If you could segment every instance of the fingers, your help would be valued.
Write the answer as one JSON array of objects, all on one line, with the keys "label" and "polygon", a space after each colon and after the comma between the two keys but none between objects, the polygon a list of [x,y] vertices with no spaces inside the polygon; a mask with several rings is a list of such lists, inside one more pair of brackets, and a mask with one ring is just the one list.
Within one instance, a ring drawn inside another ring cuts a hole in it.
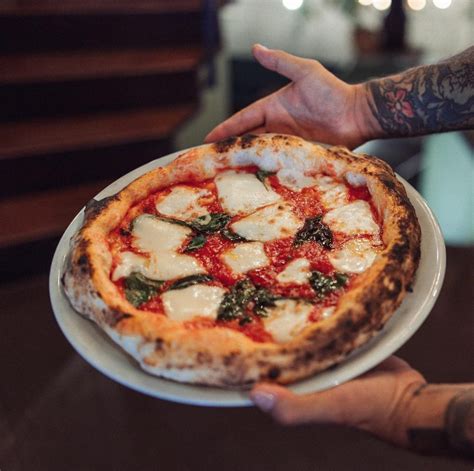
[{"label": "fingers", "polygon": [[317,62],[297,57],[283,51],[269,49],[259,44],[253,46],[252,52],[257,61],[263,66],[268,69],[276,72],[294,81],[295,81],[301,78],[309,72],[312,65]]},{"label": "fingers", "polygon": [[407,370],[412,369],[410,365],[404,360],[393,355],[386,359],[374,368],[374,370],[397,371]]},{"label": "fingers", "polygon": [[240,135],[256,128],[263,129],[265,121],[264,104],[264,98],[245,108],[234,115],[216,127],[206,136],[205,141],[207,143],[219,140],[234,135]]},{"label": "fingers", "polygon": [[335,389],[307,395],[298,395],[281,386],[267,383],[262,383],[254,387],[250,394],[251,399],[261,410],[270,414],[274,419],[283,424],[295,424],[307,422],[322,423],[343,423],[343,418],[340,412],[339,404],[341,399],[339,393]]}]

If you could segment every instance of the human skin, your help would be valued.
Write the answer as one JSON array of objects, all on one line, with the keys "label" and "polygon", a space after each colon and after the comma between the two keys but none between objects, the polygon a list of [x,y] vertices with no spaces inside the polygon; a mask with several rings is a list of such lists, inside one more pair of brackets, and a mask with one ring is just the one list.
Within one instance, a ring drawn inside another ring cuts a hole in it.
[{"label": "human skin", "polygon": [[251,399],[264,412],[268,413],[278,422],[285,425],[295,425],[305,423],[332,423],[360,429],[370,433],[386,441],[424,453],[451,453],[472,454],[474,450],[474,384],[428,384],[420,373],[399,358],[392,356],[371,371],[355,379],[330,390],[303,395],[294,394],[287,388],[272,383],[262,383],[254,387],[250,394]]},{"label": "human skin", "polygon": [[[261,65],[290,79],[290,83],[274,93],[250,105],[216,127],[206,136],[206,143],[245,133],[275,132],[293,134],[311,140],[354,148],[372,139],[422,135],[437,132],[474,128],[474,46],[458,55],[437,64],[420,66],[392,76],[353,85],[345,83],[326,70],[319,62],[293,56],[283,51],[273,51],[256,44],[253,49],[254,56]],[[357,428],[371,433],[386,441],[422,452],[449,452],[474,454],[474,384],[427,384],[422,375],[399,358],[391,357],[366,374],[333,389],[300,396],[281,386],[264,382],[256,386],[249,395],[260,409],[270,414],[280,423],[288,425],[304,423],[334,423]]]},{"label": "human skin", "polygon": [[474,46],[462,53],[438,64],[420,66],[392,76],[352,85],[344,82],[325,69],[318,61],[296,57],[283,51],[271,50],[257,44],[253,49],[254,56],[261,65],[290,79],[290,83],[281,89],[243,109],[213,129],[206,137],[205,142],[216,141],[230,136],[251,133],[272,132],[294,134],[310,140],[354,148],[372,139],[381,138],[419,135],[449,130],[472,129],[474,125]]}]

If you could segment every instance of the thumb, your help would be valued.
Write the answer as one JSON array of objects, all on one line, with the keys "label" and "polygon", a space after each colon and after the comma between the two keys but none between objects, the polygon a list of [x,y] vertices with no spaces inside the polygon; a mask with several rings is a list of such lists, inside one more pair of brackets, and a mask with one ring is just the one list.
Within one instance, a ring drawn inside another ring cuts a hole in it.
[{"label": "thumb", "polygon": [[260,383],[254,387],[250,394],[251,400],[263,411],[268,413],[276,420],[281,423],[289,425],[307,422],[324,423],[344,423],[343,416],[338,405],[338,395],[335,390],[327,391],[305,395],[298,395],[279,385],[267,383]]},{"label": "thumb", "polygon": [[253,54],[257,61],[263,66],[268,69],[276,72],[288,78],[293,81],[296,81],[308,73],[310,66],[313,61],[297,57],[283,51],[269,49],[259,44],[255,44],[252,49]]}]

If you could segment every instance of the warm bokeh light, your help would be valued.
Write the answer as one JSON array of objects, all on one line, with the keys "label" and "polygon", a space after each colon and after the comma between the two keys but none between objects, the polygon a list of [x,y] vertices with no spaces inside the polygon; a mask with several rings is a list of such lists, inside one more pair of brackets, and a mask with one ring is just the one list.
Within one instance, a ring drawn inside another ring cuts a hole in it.
[{"label": "warm bokeh light", "polygon": [[423,9],[426,5],[426,0],[407,0],[407,3],[409,7],[413,10],[418,11]]},{"label": "warm bokeh light", "polygon": [[373,0],[372,5],[378,10],[384,10],[388,9],[391,5],[392,1],[390,0]]},{"label": "warm bokeh light", "polygon": [[434,5],[438,8],[442,9],[446,9],[447,8],[451,5],[452,1],[453,0],[433,0]]},{"label": "warm bokeh light", "polygon": [[363,5],[364,6],[368,6],[372,4],[372,0],[358,0],[359,4]]},{"label": "warm bokeh light", "polygon": [[296,10],[300,8],[303,4],[303,0],[283,0],[282,2],[284,7],[288,9],[289,10]]}]

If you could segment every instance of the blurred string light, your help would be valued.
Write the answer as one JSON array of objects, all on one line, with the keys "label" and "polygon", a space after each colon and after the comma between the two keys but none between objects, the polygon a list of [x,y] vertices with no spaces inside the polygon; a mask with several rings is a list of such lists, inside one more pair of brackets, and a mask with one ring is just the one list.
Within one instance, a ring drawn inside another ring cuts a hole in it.
[{"label": "blurred string light", "polygon": [[284,7],[288,9],[289,10],[296,10],[302,7],[304,0],[283,0],[282,2]]},{"label": "blurred string light", "polygon": [[426,0],[407,0],[407,3],[410,9],[411,8],[413,10],[418,11],[423,9],[426,5]]},{"label": "blurred string light", "polygon": [[372,4],[372,0],[358,0],[359,4],[363,5],[364,6],[370,6]]},{"label": "blurred string light", "polygon": [[372,3],[374,7],[378,10],[385,10],[389,8],[391,6],[392,0],[373,0]]},{"label": "blurred string light", "polygon": [[433,0],[433,3],[437,8],[444,9],[448,8],[452,3],[452,0]]}]

